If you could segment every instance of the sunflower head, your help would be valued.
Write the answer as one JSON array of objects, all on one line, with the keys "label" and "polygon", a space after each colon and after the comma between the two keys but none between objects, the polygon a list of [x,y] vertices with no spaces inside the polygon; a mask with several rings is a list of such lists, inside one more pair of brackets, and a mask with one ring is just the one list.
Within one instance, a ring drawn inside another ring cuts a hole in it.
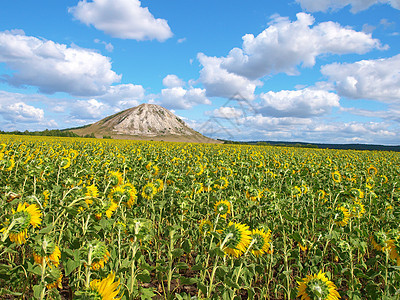
[{"label": "sunflower head", "polygon": [[365,208],[363,204],[359,201],[356,201],[352,204],[351,209],[351,217],[355,217],[360,218],[365,212]]},{"label": "sunflower head", "polygon": [[59,264],[59,260],[61,256],[61,253],[59,248],[54,242],[51,238],[45,236],[41,239],[35,242],[33,246],[33,256],[34,260],[36,263],[41,265],[43,261],[43,259],[45,259],[47,264],[57,267]]},{"label": "sunflower head", "polygon": [[388,234],[386,232],[382,231],[377,231],[379,232],[374,232],[370,237],[371,242],[374,248],[375,249],[379,251],[385,252],[386,250],[390,250],[391,246],[391,241]]},{"label": "sunflower head", "polygon": [[109,178],[111,185],[116,186],[122,184],[123,178],[122,179],[122,174],[118,171],[110,171],[109,176]]},{"label": "sunflower head", "polygon": [[99,300],[116,300],[122,298],[117,298],[120,289],[119,284],[119,280],[114,283],[115,278],[115,274],[112,272],[105,278],[101,280],[97,279],[91,281],[89,289],[82,291],[75,292],[74,299],[79,299],[84,300],[88,299]]},{"label": "sunflower head", "polygon": [[252,246],[251,251],[255,256],[259,256],[264,254],[268,252],[270,248],[270,242],[271,232],[269,229],[266,233],[263,229],[259,230],[257,229],[252,231],[251,236],[252,241],[253,245]]},{"label": "sunflower head", "polygon": [[12,242],[16,242],[18,244],[22,244],[26,242],[28,228],[30,224],[34,227],[38,227],[41,223],[42,219],[41,218],[41,213],[39,209],[36,204],[30,204],[26,203],[19,203],[16,211],[13,210],[11,219],[11,223],[9,224],[8,228],[4,228],[4,230],[8,230],[10,239]]},{"label": "sunflower head", "polygon": [[249,245],[251,241],[251,232],[248,226],[244,224],[233,222],[229,222],[228,226],[222,230],[222,236],[223,240],[222,244],[222,248],[224,252],[233,256],[238,257],[244,253]]},{"label": "sunflower head", "polygon": [[95,184],[93,184],[91,185],[86,187],[86,191],[85,196],[91,198],[97,198],[99,194],[98,191],[98,189]]},{"label": "sunflower head", "polygon": [[212,223],[208,220],[205,219],[201,221],[199,226],[199,230],[201,234],[201,235],[205,235],[209,233],[210,231],[211,233],[212,227]]},{"label": "sunflower head", "polygon": [[66,168],[70,167],[71,163],[71,159],[68,157],[63,157],[61,160],[60,167],[63,169],[68,169]]},{"label": "sunflower head", "polygon": [[340,298],[340,296],[336,289],[336,287],[334,283],[328,280],[325,274],[321,270],[318,274],[308,275],[297,283],[299,284],[297,297],[301,297],[301,299],[309,300],[313,299],[328,300],[336,300]]},{"label": "sunflower head", "polygon": [[334,218],[336,225],[342,226],[346,226],[348,224],[350,216],[349,210],[344,206],[339,206],[334,212]]},{"label": "sunflower head", "polygon": [[94,270],[98,270],[104,267],[105,263],[107,263],[109,259],[110,255],[111,256],[104,242],[96,240],[93,240],[86,245],[83,252],[87,257],[91,255],[91,269]]},{"label": "sunflower head", "polygon": [[337,171],[336,171],[331,174],[332,176],[333,181],[339,183],[341,182],[341,174]]},{"label": "sunflower head", "polygon": [[149,182],[143,187],[142,192],[141,194],[143,198],[148,199],[152,199],[157,192],[157,188],[155,187],[153,183]]},{"label": "sunflower head", "polygon": [[214,209],[216,213],[220,215],[221,217],[226,218],[227,214],[230,214],[231,210],[231,204],[229,201],[225,200],[220,200],[222,201],[218,201],[214,206]]},{"label": "sunflower head", "polygon": [[123,187],[125,191],[126,199],[127,197],[126,205],[130,208],[134,205],[137,199],[137,191],[135,187],[130,183],[128,183],[123,186]]},{"label": "sunflower head", "polygon": [[375,176],[378,172],[377,168],[373,166],[370,166],[367,170],[368,175],[373,176]]}]

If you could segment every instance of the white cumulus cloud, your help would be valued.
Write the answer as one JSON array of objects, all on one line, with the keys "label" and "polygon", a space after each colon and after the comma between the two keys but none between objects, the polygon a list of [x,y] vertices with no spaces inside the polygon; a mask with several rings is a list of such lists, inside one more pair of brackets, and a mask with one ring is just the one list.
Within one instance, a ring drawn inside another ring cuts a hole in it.
[{"label": "white cumulus cloud", "polygon": [[400,98],[400,54],[393,57],[373,60],[363,60],[353,63],[336,63],[323,66],[321,69],[321,73],[328,77],[330,81],[334,82],[339,95],[355,99],[370,99],[377,100],[389,103],[398,103]]},{"label": "white cumulus cloud", "polygon": [[263,84],[257,80],[250,80],[240,75],[231,72],[221,67],[223,60],[222,58],[214,57],[209,57],[202,53],[199,53],[197,57],[203,67],[200,71],[200,81],[206,89],[207,96],[213,97],[238,98],[244,98],[248,100],[252,100],[255,98],[254,94],[256,87]]},{"label": "white cumulus cloud", "polygon": [[310,12],[317,12],[319,11],[326,12],[329,10],[334,10],[332,11],[338,10],[346,6],[351,5],[351,12],[354,13],[367,9],[371,6],[377,4],[390,4],[393,8],[400,9],[400,0],[297,0],[295,1],[301,5],[302,9],[306,10]]},{"label": "white cumulus cloud", "polygon": [[181,87],[174,87],[170,88],[162,89],[161,94],[161,105],[166,107],[170,109],[189,109],[196,105],[201,104],[211,104],[211,102],[206,96],[205,90],[203,89],[190,87],[189,89],[185,89]]},{"label": "white cumulus cloud", "polygon": [[222,58],[221,66],[229,72],[238,75],[243,76],[251,80],[263,77],[268,74],[283,72],[292,75],[298,72],[296,68],[299,64],[305,67],[311,67],[315,65],[316,57],[322,54],[343,54],[352,53],[363,54],[375,48],[382,49],[379,40],[371,38],[371,35],[363,32],[358,32],[349,28],[343,27],[339,24],[334,22],[323,22],[311,27],[314,23],[314,19],[311,15],[304,13],[298,13],[296,21],[292,22],[286,17],[274,16],[272,21],[266,29],[257,36],[250,34],[243,35],[243,44],[242,48],[235,48],[230,51],[227,57]]},{"label": "white cumulus cloud", "polygon": [[120,80],[122,77],[111,70],[111,63],[109,58],[91,50],[68,46],[30,36],[26,36],[19,33],[15,34],[8,32],[0,32],[0,62],[6,63],[11,70],[16,71],[11,75],[2,75],[3,79],[10,84],[16,86],[24,86],[26,85],[38,87],[40,92],[51,94],[57,92],[65,92],[72,95],[83,96],[88,96],[99,95],[105,93],[111,84]]},{"label": "white cumulus cloud", "polygon": [[43,109],[33,107],[22,102],[18,102],[7,105],[0,105],[0,113],[4,119],[14,122],[44,122],[44,113]]},{"label": "white cumulus cloud", "polygon": [[73,118],[87,120],[100,120],[103,116],[104,118],[104,114],[109,107],[109,106],[95,99],[92,99],[88,100],[77,100],[74,104],[71,110],[71,114]]},{"label": "white cumulus cloud", "polygon": [[230,119],[236,119],[242,116],[243,115],[243,111],[234,107],[225,107],[225,106],[214,110],[212,113],[212,114],[214,117]]},{"label": "white cumulus cloud", "polygon": [[263,93],[259,96],[262,100],[257,110],[259,112],[265,116],[280,117],[289,117],[306,118],[324,115],[330,113],[333,107],[339,107],[339,96],[333,93],[323,90],[308,88],[298,90],[284,90],[277,92],[271,92]]},{"label": "white cumulus cloud", "polygon": [[147,7],[142,7],[140,0],[96,0],[90,1],[84,0],[78,2],[77,6],[69,8],[69,12],[78,20],[87,25],[92,25],[97,29],[102,31],[114,37],[123,39],[148,40],[156,39],[160,41],[164,41],[173,35],[167,21],[164,19],[156,18],[152,15]]},{"label": "white cumulus cloud", "polygon": [[162,82],[164,86],[169,88],[178,87],[182,87],[184,84],[183,80],[181,79],[177,76],[173,74],[169,74],[164,78]]},{"label": "white cumulus cloud", "polygon": [[144,100],[145,96],[145,90],[142,85],[126,84],[118,84],[120,85],[110,86],[106,93],[103,95],[96,98],[102,100],[113,106],[116,106],[120,108],[127,108],[135,106],[139,104]]}]

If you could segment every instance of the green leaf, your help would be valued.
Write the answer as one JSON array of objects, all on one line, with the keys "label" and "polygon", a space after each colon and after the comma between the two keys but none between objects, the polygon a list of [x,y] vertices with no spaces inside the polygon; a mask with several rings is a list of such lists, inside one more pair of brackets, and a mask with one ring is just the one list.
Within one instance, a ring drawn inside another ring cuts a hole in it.
[{"label": "green leaf", "polygon": [[69,259],[66,264],[65,267],[65,276],[67,276],[73,271],[80,266],[80,262],[78,261],[73,260]]},{"label": "green leaf", "polygon": [[182,243],[182,247],[183,249],[186,253],[190,253],[192,248],[192,244],[190,240],[188,239],[187,239]]},{"label": "green leaf", "polygon": [[172,258],[174,259],[182,256],[184,252],[184,250],[180,248],[176,248],[178,249],[174,249],[172,252]]},{"label": "green leaf", "polygon": [[155,296],[157,295],[153,292],[155,290],[152,288],[141,288],[140,291],[141,295],[140,296],[142,300],[146,300],[151,299]]},{"label": "green leaf", "polygon": [[52,225],[50,225],[44,228],[39,231],[40,234],[47,234],[49,233],[53,230],[54,226]]},{"label": "green leaf", "polygon": [[40,299],[41,294],[44,287],[42,284],[37,285],[33,286],[33,290],[34,294],[33,294],[35,298]]},{"label": "green leaf", "polygon": [[187,264],[184,262],[177,262],[179,263],[175,264],[175,267],[178,269],[182,269],[180,270],[187,269],[189,268]]},{"label": "green leaf", "polygon": [[144,283],[147,283],[151,282],[151,277],[149,272],[145,270],[146,271],[144,271],[140,274],[137,275],[137,279]]},{"label": "green leaf", "polygon": [[197,283],[198,281],[198,279],[196,278],[190,278],[182,276],[180,278],[180,283],[183,285],[192,285]]}]

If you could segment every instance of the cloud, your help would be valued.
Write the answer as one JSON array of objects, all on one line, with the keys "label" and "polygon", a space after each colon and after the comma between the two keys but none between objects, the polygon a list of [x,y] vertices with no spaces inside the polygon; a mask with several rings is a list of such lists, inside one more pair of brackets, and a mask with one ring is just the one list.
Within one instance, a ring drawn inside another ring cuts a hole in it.
[{"label": "cloud", "polygon": [[331,112],[332,107],[339,107],[339,98],[336,94],[323,90],[319,90],[308,88],[300,90],[284,90],[277,92],[272,92],[262,93],[259,97],[263,100],[257,108],[258,112],[265,116],[280,117],[290,117],[305,118],[325,115]]},{"label": "cloud", "polygon": [[169,74],[164,78],[162,82],[164,86],[169,88],[178,87],[182,87],[184,84],[183,80],[182,80],[177,76],[173,74]]},{"label": "cloud", "polygon": [[159,41],[165,41],[173,35],[167,21],[163,19],[156,19],[149,11],[147,7],[141,7],[141,2],[137,0],[96,0],[90,1],[84,0],[78,2],[77,6],[69,8],[69,12],[78,20],[87,25],[93,25],[96,29],[100,30],[113,37],[124,39],[132,39],[141,41],[157,39]]},{"label": "cloud", "polygon": [[255,98],[254,93],[256,87],[263,84],[257,80],[250,80],[242,76],[233,73],[221,67],[223,60],[222,58],[213,57],[209,57],[202,53],[198,53],[197,57],[203,67],[200,71],[200,76],[199,80],[206,89],[207,96],[212,97],[223,97],[228,98],[241,97],[251,101]]},{"label": "cloud", "polygon": [[234,107],[221,107],[219,108],[214,110],[212,113],[213,116],[219,118],[232,119],[236,119],[243,116],[243,111]]},{"label": "cloud", "polygon": [[275,15],[268,27],[256,37],[252,34],[247,34],[243,36],[243,44],[242,49],[238,48],[232,49],[227,56],[220,59],[219,65],[230,73],[245,77],[251,80],[261,78],[268,74],[283,72],[292,75],[299,73],[296,68],[300,64],[304,67],[311,67],[315,65],[316,57],[322,54],[344,54],[353,53],[362,54],[374,49],[383,49],[377,39],[373,39],[370,34],[355,31],[349,28],[343,27],[337,23],[331,22],[323,22],[311,27],[314,23],[314,19],[311,15],[304,13],[297,13],[297,21],[291,22],[288,18]]},{"label": "cloud", "polygon": [[98,44],[102,44],[106,47],[105,48],[108,52],[112,52],[114,50],[114,46],[110,43],[108,43],[104,41],[98,40],[100,39],[95,39],[94,42]]},{"label": "cloud", "polygon": [[36,122],[40,122],[44,121],[44,113],[43,109],[33,107],[22,102],[18,102],[13,104],[5,105],[0,105],[0,113],[4,119],[13,122],[29,122],[27,123]]},{"label": "cloud", "polygon": [[371,6],[377,4],[387,4],[391,5],[394,9],[400,9],[400,2],[397,0],[317,0],[319,1],[311,0],[296,0],[296,2],[300,4],[303,10],[306,10],[310,12],[317,12],[319,11],[326,12],[329,10],[335,11],[340,9],[346,6],[351,5],[351,9],[349,10],[353,13],[356,13],[360,11],[368,9]]},{"label": "cloud", "polygon": [[185,89],[181,87],[172,87],[170,88],[162,89],[161,94],[161,102],[160,104],[170,109],[189,109],[196,105],[201,104],[211,104],[211,102],[206,96],[205,90],[203,89],[190,87],[189,89]]},{"label": "cloud", "polygon": [[107,109],[109,109],[109,106],[95,99],[91,99],[89,100],[77,100],[73,105],[71,111],[71,115],[73,118],[87,120],[98,120],[102,118]]},{"label": "cloud", "polygon": [[321,68],[321,72],[331,81],[335,83],[336,89],[340,96],[356,99],[371,99],[389,103],[398,103],[400,96],[400,54],[389,58],[370,60],[363,60],[353,63],[337,63],[326,65]]},{"label": "cloud", "polygon": [[121,85],[110,86],[106,93],[103,95],[96,98],[102,100],[113,106],[116,106],[120,108],[126,108],[138,105],[138,104],[144,100],[145,96],[145,90],[142,85],[126,84],[119,84]]},{"label": "cloud", "polygon": [[122,77],[111,70],[111,63],[109,58],[91,50],[74,47],[67,47],[66,45],[19,34],[13,34],[9,32],[0,32],[0,62],[6,63],[11,70],[16,71],[11,75],[3,75],[3,79],[8,83],[17,87],[26,85],[38,87],[40,92],[51,94],[57,92],[65,92],[77,96],[88,96],[99,95],[105,93],[111,84],[120,80]]}]

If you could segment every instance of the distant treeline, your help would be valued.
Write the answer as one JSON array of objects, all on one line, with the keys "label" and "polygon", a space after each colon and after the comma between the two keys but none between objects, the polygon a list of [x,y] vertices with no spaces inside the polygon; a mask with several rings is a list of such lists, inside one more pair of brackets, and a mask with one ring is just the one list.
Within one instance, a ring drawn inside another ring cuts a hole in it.
[{"label": "distant treeline", "polygon": [[[31,132],[27,130],[23,131],[24,132],[18,131],[12,131],[8,132],[2,131],[0,129],[0,134],[15,135],[19,135],[38,136],[46,136],[67,137],[75,137],[92,138],[96,138],[94,134],[93,133],[84,135],[85,136],[81,136],[71,131],[65,130],[49,130],[47,129],[43,131],[35,131]],[[103,138],[106,138],[111,139],[111,136],[103,136]]]},{"label": "distant treeline", "polygon": [[220,140],[227,144],[239,144],[246,145],[271,146],[294,147],[309,148],[332,149],[355,150],[359,150],[382,151],[393,151],[400,152],[400,146],[373,145],[371,144],[338,144],[308,143],[291,142],[271,141],[252,141],[246,142],[238,141]]}]

